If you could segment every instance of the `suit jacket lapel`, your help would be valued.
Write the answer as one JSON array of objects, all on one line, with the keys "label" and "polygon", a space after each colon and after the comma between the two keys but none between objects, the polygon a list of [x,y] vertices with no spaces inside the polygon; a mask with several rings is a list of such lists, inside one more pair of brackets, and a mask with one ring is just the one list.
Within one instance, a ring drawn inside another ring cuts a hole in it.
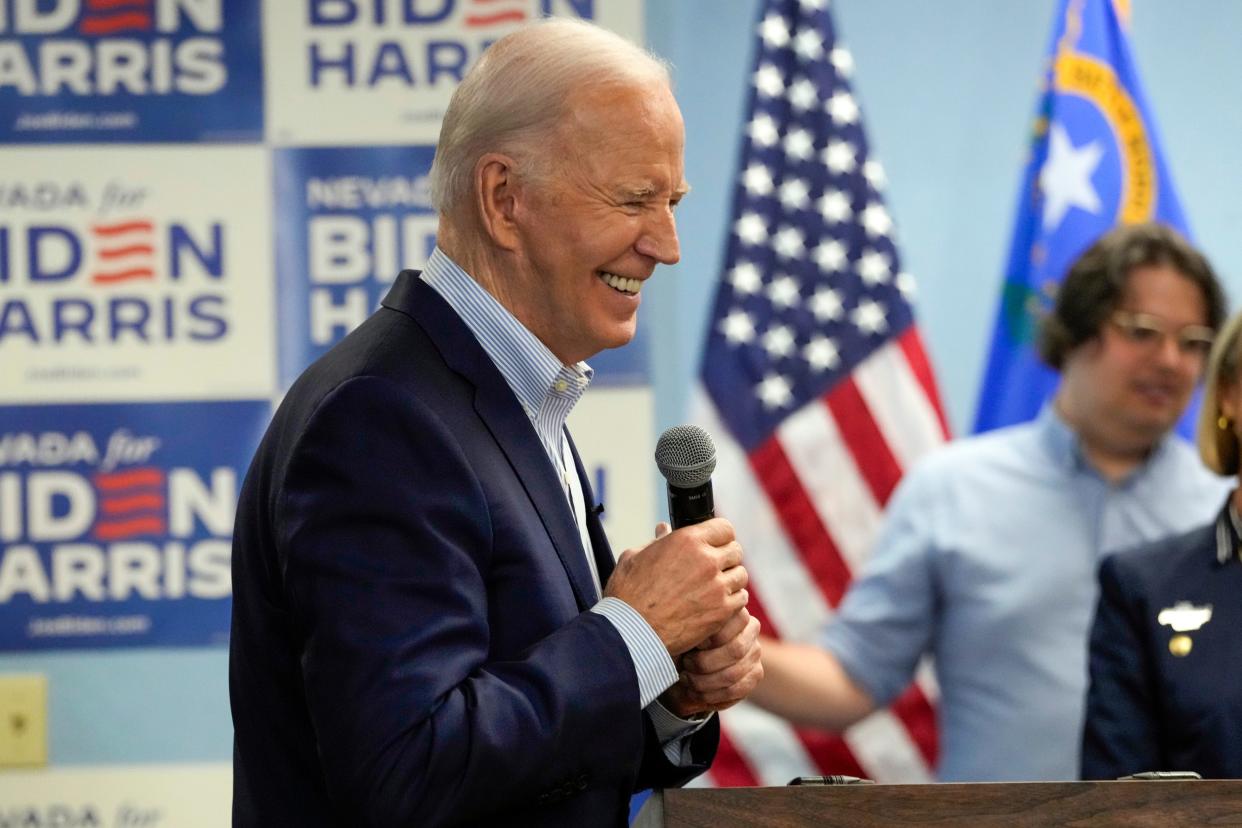
[{"label": "suit jacket lapel", "polygon": [[581,482],[585,503],[587,529],[601,584],[605,586],[615,566],[615,559],[602,524],[599,511],[595,508],[596,503],[587,473],[573,441],[566,428],[565,435],[568,440],[578,476]]},{"label": "suit jacket lapel", "polygon": [[420,279],[416,271],[403,271],[381,304],[413,318],[428,334],[449,366],[475,386],[475,409],[508,460],[534,506],[567,573],[580,608],[587,609],[595,603],[595,591],[575,521],[554,467],[525,412],[500,372],[466,325],[436,291]]}]

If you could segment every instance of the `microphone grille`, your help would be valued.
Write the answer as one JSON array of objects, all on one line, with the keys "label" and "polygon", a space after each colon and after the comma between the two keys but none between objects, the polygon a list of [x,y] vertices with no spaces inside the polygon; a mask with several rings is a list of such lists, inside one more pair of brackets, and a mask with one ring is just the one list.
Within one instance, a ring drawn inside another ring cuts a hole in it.
[{"label": "microphone grille", "polygon": [[680,488],[694,488],[709,482],[716,465],[716,452],[712,439],[704,429],[694,425],[679,425],[668,429],[660,436],[655,452],[655,460],[660,472],[670,485]]}]

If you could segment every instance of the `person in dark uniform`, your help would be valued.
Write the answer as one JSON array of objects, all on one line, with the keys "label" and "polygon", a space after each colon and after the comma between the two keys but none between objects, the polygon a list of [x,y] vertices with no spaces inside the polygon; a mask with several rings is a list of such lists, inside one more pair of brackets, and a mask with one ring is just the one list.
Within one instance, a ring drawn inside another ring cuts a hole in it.
[{"label": "person in dark uniform", "polygon": [[[1108,779],[1145,771],[1194,771],[1206,778],[1242,778],[1242,680],[1235,666],[1242,663],[1242,546],[1242,489],[1235,488],[1212,523],[1175,537],[1105,559],[1100,568],[1100,597],[1090,643],[1090,680],[1080,769],[1084,779]],[[1239,476],[1242,432],[1242,322],[1241,313],[1228,321],[1211,352],[1198,431],[1198,451],[1208,467],[1222,475]],[[1164,347],[1202,347],[1210,332],[1195,326],[1169,331],[1152,319],[1150,336]]]}]

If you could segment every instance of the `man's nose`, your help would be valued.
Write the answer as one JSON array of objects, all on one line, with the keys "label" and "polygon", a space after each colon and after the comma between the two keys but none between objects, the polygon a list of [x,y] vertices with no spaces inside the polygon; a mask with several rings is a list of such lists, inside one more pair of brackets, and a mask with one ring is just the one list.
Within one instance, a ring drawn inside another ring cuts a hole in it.
[{"label": "man's nose", "polygon": [[667,265],[676,264],[680,258],[680,250],[675,219],[671,209],[660,211],[658,217],[653,217],[638,239],[635,248],[639,253]]},{"label": "man's nose", "polygon": [[1159,364],[1170,367],[1177,367],[1188,361],[1191,355],[1188,351],[1184,350],[1177,336],[1166,333],[1160,336],[1156,357]]}]

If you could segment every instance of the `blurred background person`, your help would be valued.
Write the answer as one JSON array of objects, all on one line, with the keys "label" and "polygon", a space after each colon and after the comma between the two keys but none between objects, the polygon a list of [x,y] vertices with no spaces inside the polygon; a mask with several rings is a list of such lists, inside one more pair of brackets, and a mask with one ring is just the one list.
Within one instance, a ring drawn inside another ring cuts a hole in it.
[{"label": "blurred background person", "polygon": [[893,700],[910,682],[923,655],[933,655],[940,690],[941,750],[937,775],[942,781],[1076,779],[1087,676],[1087,636],[1096,596],[1095,570],[1104,554],[1184,531],[1209,519],[1226,492],[1225,483],[1202,467],[1191,447],[1172,433],[1202,375],[1214,333],[1226,315],[1224,295],[1207,260],[1174,231],[1154,223],[1117,227],[1097,241],[1073,264],[1041,329],[1040,356],[1062,374],[1056,396],[1035,421],[954,442],[921,462],[903,480],[890,504],[874,554],[817,646],[764,641],[765,677],[750,699],[795,723],[841,730]]},{"label": "blurred background person", "polygon": [[[1107,557],[1099,569],[1100,597],[1090,641],[1090,680],[1082,755],[1082,776],[1088,779],[1105,779],[1151,770],[1195,771],[1207,778],[1242,777],[1242,686],[1232,673],[1242,657],[1242,641],[1236,632],[1242,617],[1242,564],[1239,560],[1242,495],[1236,487],[1212,520],[1182,535],[1157,541],[1136,552]],[[1199,423],[1198,446],[1204,464],[1221,475],[1238,476],[1242,403],[1242,316],[1231,317],[1213,350],[1205,382],[1205,395]],[[1200,335],[1193,330],[1166,328],[1152,334],[1166,340]]]}]

